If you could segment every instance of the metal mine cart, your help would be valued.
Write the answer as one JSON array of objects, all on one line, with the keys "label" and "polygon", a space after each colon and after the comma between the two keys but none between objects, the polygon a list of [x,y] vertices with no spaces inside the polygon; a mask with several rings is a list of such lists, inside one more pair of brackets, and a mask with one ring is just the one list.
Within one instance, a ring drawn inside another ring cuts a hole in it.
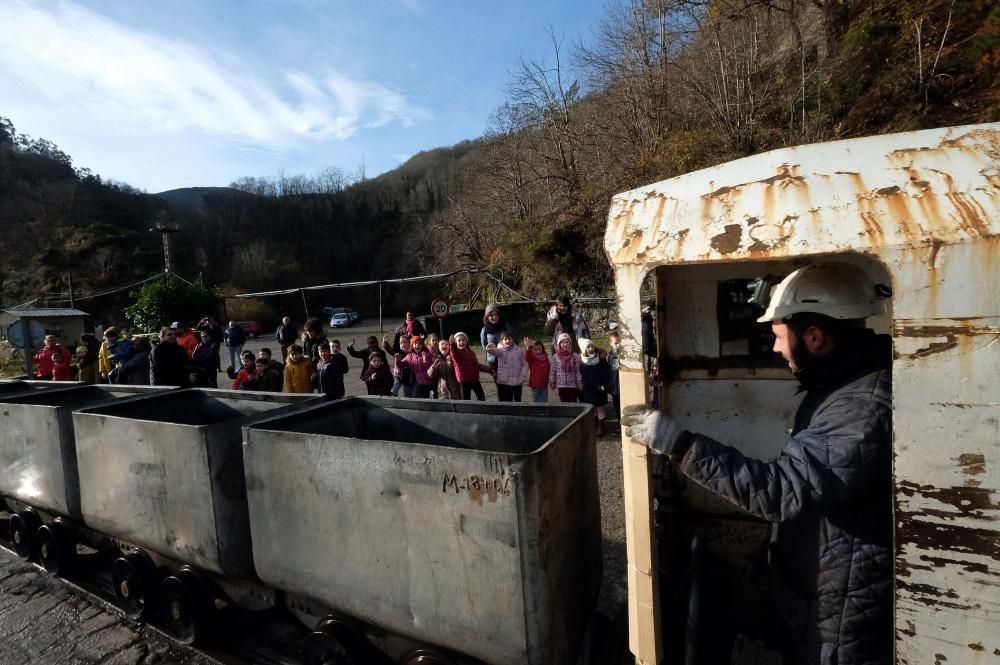
[{"label": "metal mine cart", "polygon": [[[170,627],[181,641],[196,641],[204,628],[203,618],[215,595],[254,609],[274,603],[273,595],[254,585],[242,457],[242,427],[274,410],[314,400],[316,395],[278,394],[187,388],[80,410],[74,414],[82,518],[87,527],[132,549],[115,563],[112,573],[119,602],[130,617],[146,618],[151,609],[147,601],[158,583]],[[161,582],[156,571],[164,568],[174,573]]]},{"label": "metal mine cart", "polygon": [[11,518],[10,531],[15,548],[21,556],[28,556],[36,549],[41,550],[41,562],[52,571],[58,570],[67,547],[65,518],[80,520],[80,493],[72,413],[77,409],[98,404],[108,404],[127,397],[161,391],[160,388],[137,386],[104,386],[45,382],[43,387],[31,381],[27,392],[0,393],[0,493],[14,512]]},{"label": "metal mine cart", "polygon": [[[288,606],[307,620],[333,614],[306,643],[307,653],[322,651],[325,642],[343,637],[337,617],[346,617],[415,641],[464,653],[494,665],[566,665],[573,663],[595,605],[601,581],[600,515],[593,428],[589,407],[371,398],[350,398],[258,422],[246,428],[245,463],[255,569],[263,582],[287,592]],[[386,639],[379,646],[396,657],[406,650]],[[441,662],[404,658],[406,662]]]}]

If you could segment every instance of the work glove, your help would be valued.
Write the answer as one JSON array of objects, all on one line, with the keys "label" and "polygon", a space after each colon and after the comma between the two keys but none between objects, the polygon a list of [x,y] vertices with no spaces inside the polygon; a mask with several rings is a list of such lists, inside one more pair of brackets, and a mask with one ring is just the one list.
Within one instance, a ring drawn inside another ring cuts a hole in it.
[{"label": "work glove", "polygon": [[676,424],[672,418],[658,410],[641,405],[632,405],[625,408],[622,413],[621,424],[625,429],[626,436],[636,442],[646,446],[655,453],[668,455],[672,458],[678,459],[683,456],[689,446],[690,436]]}]

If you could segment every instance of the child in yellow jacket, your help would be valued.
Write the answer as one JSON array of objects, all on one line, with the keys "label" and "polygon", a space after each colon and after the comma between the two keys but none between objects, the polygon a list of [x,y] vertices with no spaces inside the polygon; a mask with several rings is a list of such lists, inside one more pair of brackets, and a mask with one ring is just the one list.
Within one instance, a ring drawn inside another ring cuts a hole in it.
[{"label": "child in yellow jacket", "polygon": [[285,364],[283,390],[286,393],[313,393],[316,387],[317,371],[312,361],[304,356],[302,346],[296,344],[289,347],[289,355]]}]

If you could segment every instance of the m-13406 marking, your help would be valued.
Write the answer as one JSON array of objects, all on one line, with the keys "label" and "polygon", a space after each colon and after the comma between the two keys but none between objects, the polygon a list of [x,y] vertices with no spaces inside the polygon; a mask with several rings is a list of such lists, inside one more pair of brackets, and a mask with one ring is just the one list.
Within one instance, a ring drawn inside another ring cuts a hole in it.
[{"label": "m-13406 marking", "polygon": [[460,478],[452,474],[444,474],[442,490],[446,494],[451,488],[457,495],[463,491],[477,494],[486,493],[494,493],[498,496],[511,496],[510,485],[514,474],[500,476],[488,477],[472,474]]}]

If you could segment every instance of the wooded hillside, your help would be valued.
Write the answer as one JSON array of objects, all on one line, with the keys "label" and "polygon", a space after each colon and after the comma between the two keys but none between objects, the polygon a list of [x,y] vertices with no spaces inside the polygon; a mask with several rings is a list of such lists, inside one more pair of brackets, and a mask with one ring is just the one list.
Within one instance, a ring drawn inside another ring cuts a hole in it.
[{"label": "wooded hillside", "polygon": [[612,4],[586,44],[566,44],[553,30],[551,56],[544,62],[513,62],[504,105],[496,111],[483,138],[421,153],[393,171],[371,179],[331,170],[310,176],[246,177],[225,188],[199,188],[149,195],[79,169],[51,142],[19,135],[9,120],[0,121],[0,227],[5,262],[0,267],[0,296],[6,305],[65,288],[65,276],[71,269],[77,289],[92,289],[147,276],[162,269],[160,236],[146,231],[160,214],[182,224],[176,239],[177,271],[191,278],[201,273],[209,283],[245,290],[400,276],[473,266],[488,267],[522,293],[546,296],[565,289],[584,294],[606,293],[611,280],[601,241],[610,198],[617,192],[760,151],[790,145],[887,132],[1000,120],[1000,9],[994,0],[623,0]]}]

